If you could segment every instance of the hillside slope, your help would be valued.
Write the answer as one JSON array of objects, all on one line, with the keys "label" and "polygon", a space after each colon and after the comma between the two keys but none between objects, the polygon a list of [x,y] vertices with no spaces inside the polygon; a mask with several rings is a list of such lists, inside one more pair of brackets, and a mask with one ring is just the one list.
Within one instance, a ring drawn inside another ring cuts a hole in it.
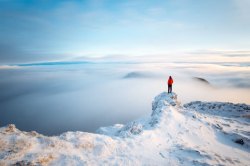
[{"label": "hillside slope", "polygon": [[35,132],[25,132],[19,130],[12,125],[0,128],[0,165],[8,165],[12,164],[21,165],[245,165],[249,165],[250,161],[250,120],[249,116],[250,112],[250,105],[214,102],[192,102],[182,106],[177,100],[177,95],[164,92],[156,96],[152,104],[152,112],[151,116],[133,121],[125,125],[119,124],[107,127],[101,127],[97,132],[98,134],[82,132],[67,132],[58,136],[48,137],[42,135]]}]

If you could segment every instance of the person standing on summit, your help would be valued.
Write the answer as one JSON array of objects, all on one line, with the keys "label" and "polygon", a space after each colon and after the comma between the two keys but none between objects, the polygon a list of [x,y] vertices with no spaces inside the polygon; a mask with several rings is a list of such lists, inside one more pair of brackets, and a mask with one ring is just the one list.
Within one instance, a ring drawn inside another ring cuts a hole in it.
[{"label": "person standing on summit", "polygon": [[168,83],[168,93],[172,93],[172,88],[173,80],[171,76],[169,76]]}]

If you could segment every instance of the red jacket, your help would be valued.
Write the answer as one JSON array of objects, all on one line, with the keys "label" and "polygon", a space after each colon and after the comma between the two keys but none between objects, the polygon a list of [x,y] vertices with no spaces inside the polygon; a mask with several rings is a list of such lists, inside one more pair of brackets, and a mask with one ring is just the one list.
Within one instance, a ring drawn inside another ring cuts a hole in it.
[{"label": "red jacket", "polygon": [[168,79],[168,85],[172,85],[173,83],[173,79]]}]

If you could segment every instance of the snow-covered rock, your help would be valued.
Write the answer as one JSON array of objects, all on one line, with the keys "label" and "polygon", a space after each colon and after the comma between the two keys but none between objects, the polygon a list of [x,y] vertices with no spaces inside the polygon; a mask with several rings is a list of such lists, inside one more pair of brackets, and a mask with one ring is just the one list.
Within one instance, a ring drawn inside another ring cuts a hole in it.
[{"label": "snow-covered rock", "polygon": [[186,104],[182,107],[175,93],[169,94],[164,92],[156,96],[152,104],[152,112],[151,116],[133,121],[127,124],[117,124],[113,126],[99,128],[97,133],[75,132],[67,132],[58,136],[48,137],[35,132],[26,132],[18,130],[14,125],[10,125],[0,128],[0,165],[245,165],[249,165],[250,161],[250,150],[249,105],[213,102],[193,102]]}]

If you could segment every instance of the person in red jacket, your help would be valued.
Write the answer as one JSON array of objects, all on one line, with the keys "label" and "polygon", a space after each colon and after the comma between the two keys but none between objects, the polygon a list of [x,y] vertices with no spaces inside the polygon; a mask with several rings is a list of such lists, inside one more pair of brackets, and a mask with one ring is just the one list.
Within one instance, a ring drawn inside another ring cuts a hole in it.
[{"label": "person in red jacket", "polygon": [[172,93],[172,88],[173,80],[171,76],[169,76],[168,83],[168,93]]}]

